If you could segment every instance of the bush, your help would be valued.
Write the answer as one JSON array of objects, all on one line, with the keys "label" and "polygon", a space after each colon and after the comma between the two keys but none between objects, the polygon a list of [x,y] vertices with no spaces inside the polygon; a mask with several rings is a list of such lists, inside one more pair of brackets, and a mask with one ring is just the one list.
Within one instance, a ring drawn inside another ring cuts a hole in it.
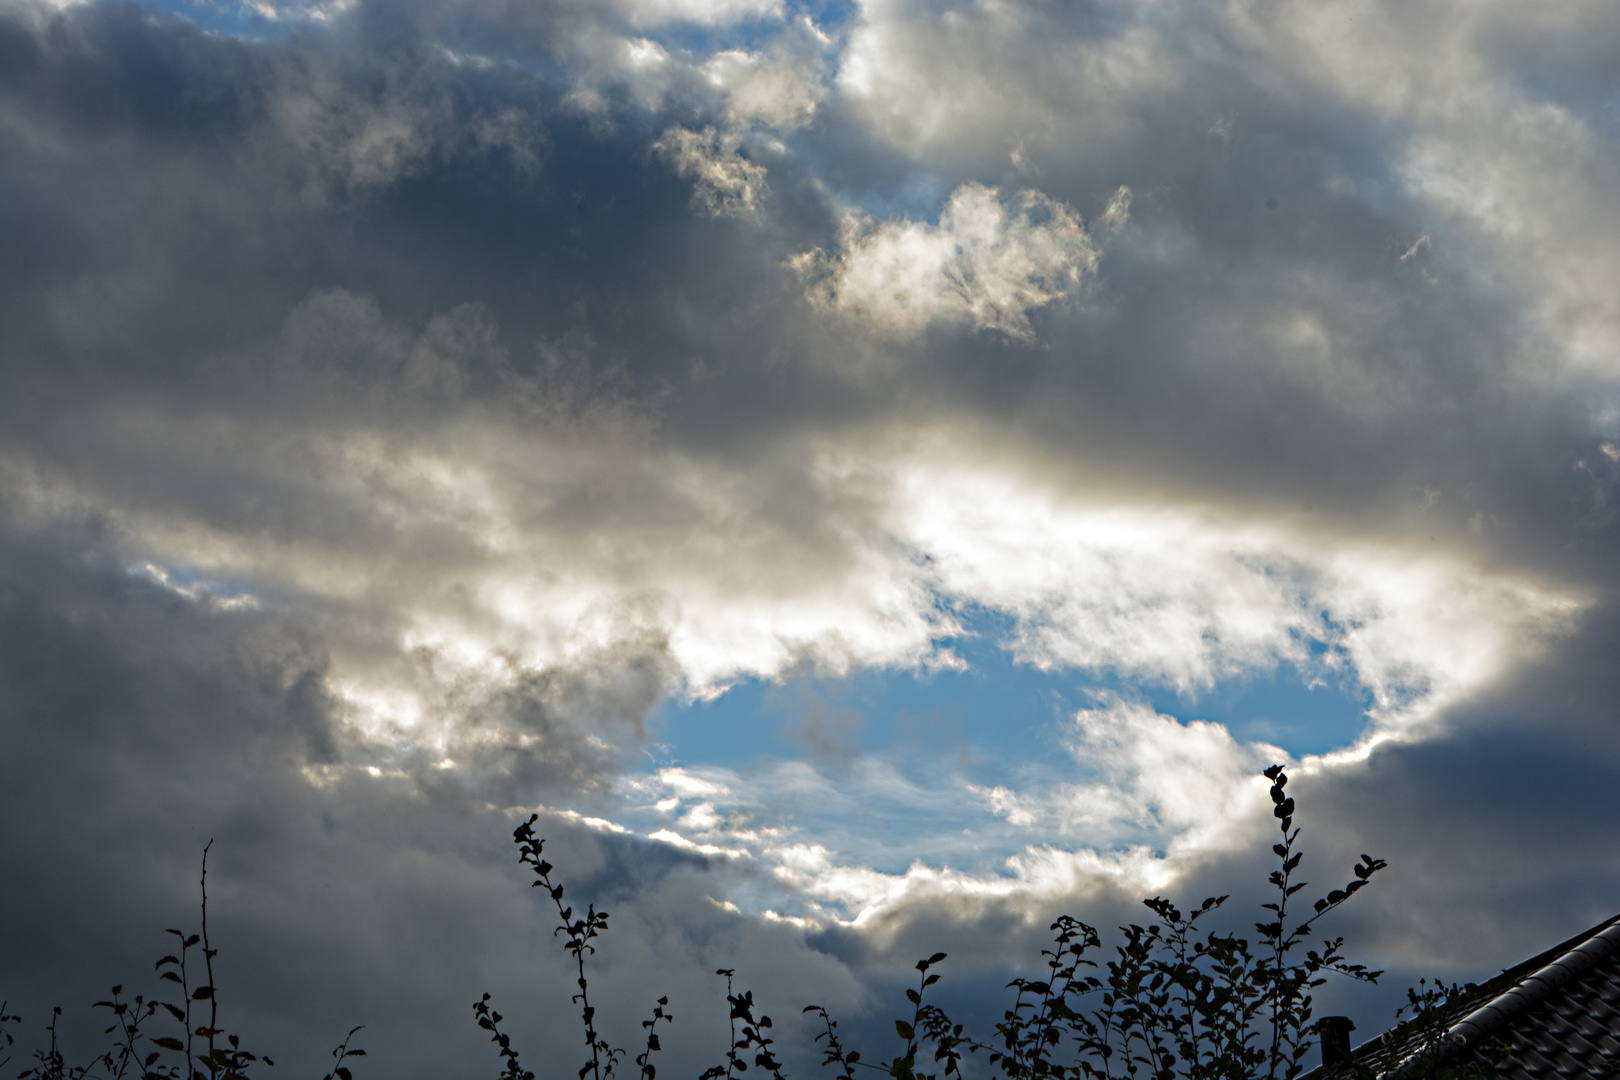
[{"label": "bush", "polygon": [[[922,997],[941,977],[931,969],[947,958],[943,952],[917,962],[919,984],[906,992],[911,1018],[894,1021],[904,1049],[879,1067],[844,1046],[829,1010],[815,1004],[804,1008],[820,1017],[824,1065],[836,1068],[841,1080],[855,1080],[855,1068],[880,1068],[895,1080],[935,1080],[960,1076],[964,1056],[982,1054],[993,1074],[1011,1080],[1110,1080],[1141,1077],[1156,1080],[1291,1080],[1301,1074],[1313,1041],[1312,992],[1330,971],[1371,983],[1381,974],[1344,959],[1342,937],[1308,947],[1317,920],[1341,906],[1387,864],[1366,854],[1353,868],[1353,880],[1317,900],[1302,921],[1289,907],[1306,883],[1294,880],[1303,858],[1285,771],[1274,765],[1265,771],[1281,836],[1272,849],[1280,864],[1268,877],[1275,894],[1254,940],[1202,930],[1199,922],[1224,905],[1228,896],[1210,897],[1188,913],[1160,896],[1143,901],[1158,921],[1120,928],[1124,939],[1101,970],[1096,963],[1101,941],[1096,929],[1067,915],[1052,923],[1053,947],[1044,951],[1046,978],[1012,980],[1013,1001],[990,1039],[981,1042]],[[579,1004],[589,1056],[578,1070],[579,1080],[608,1080],[626,1054],[601,1040],[588,994],[585,960],[607,923],[608,914],[589,907],[581,917],[563,903],[564,887],[554,882],[534,829],[537,814],[514,830],[520,856],[558,907],[558,934],[577,963]],[[755,1017],[752,992],[733,992],[731,971],[724,969],[733,1032],[725,1063],[708,1069],[700,1080],[734,1080],[751,1063],[782,1080],[781,1066],[771,1050],[770,1016]],[[486,996],[474,1010],[501,1050],[509,1080],[530,1080]],[[647,1049],[636,1058],[641,1080],[655,1080],[656,1026],[668,1001],[661,997],[647,1028]],[[935,1072],[922,1072],[917,1059],[930,1051]]]},{"label": "bush", "polygon": [[[240,1038],[222,1028],[212,962],[219,952],[210,943],[207,918],[207,860],[212,840],[203,851],[201,879],[201,926],[197,933],[166,929],[178,942],[177,952],[163,956],[155,964],[159,980],[173,985],[166,993],[179,1002],[136,995],[132,1001],[124,1001],[122,985],[112,986],[110,1000],[96,1002],[93,1008],[107,1008],[113,1021],[103,1034],[113,1036],[113,1046],[84,1065],[68,1066],[57,1040],[57,1020],[62,1008],[55,1008],[48,1026],[49,1047],[33,1052],[34,1066],[18,1074],[18,1080],[221,1080],[246,1080],[257,1065],[274,1066],[274,1061],[243,1049]],[[364,1056],[364,1050],[348,1048],[348,1040],[360,1029],[355,1027],[334,1054],[338,1066],[324,1080],[353,1080],[344,1058]],[[0,1023],[19,1021],[0,1004]],[[152,1034],[155,1025],[165,1028],[169,1034]],[[5,1031],[6,1047],[13,1045],[13,1036]],[[0,1068],[9,1063],[9,1057],[0,1060]]]},{"label": "bush", "polygon": [[[1253,939],[1208,931],[1201,926],[1229,897],[1210,897],[1186,913],[1162,896],[1143,900],[1155,921],[1120,928],[1121,942],[1103,963],[1099,931],[1068,915],[1052,923],[1053,945],[1044,951],[1045,977],[1012,980],[1013,999],[991,1036],[981,1041],[924,998],[939,979],[944,952],[917,961],[918,983],[906,991],[909,1017],[893,1022],[902,1047],[894,1058],[875,1064],[844,1045],[830,1011],[814,1003],[803,1008],[821,1021],[816,1043],[839,1080],[857,1080],[857,1070],[879,1070],[895,1080],[952,1080],[970,1058],[1001,1080],[1287,1080],[1300,1076],[1314,1039],[1312,993],[1330,971],[1371,983],[1381,974],[1344,959],[1342,938],[1308,945],[1318,920],[1340,907],[1387,864],[1363,854],[1346,886],[1326,892],[1301,920],[1294,899],[1307,885],[1295,879],[1303,858],[1285,771],[1275,765],[1265,771],[1281,838],[1272,848],[1279,862],[1268,878],[1274,894]],[[55,1010],[48,1028],[49,1042],[18,1080],[247,1080],[273,1061],[249,1052],[221,1025],[207,922],[207,847],[203,856],[201,926],[197,933],[168,930],[179,946],[158,961],[159,980],[172,985],[165,998],[123,1000],[121,985],[95,1007],[110,1010],[112,1046],[87,1064],[69,1067],[57,1043]],[[614,1080],[629,1053],[603,1038],[589,994],[587,962],[608,927],[608,912],[570,906],[534,831],[535,814],[512,833],[520,859],[555,906],[561,943],[573,962],[585,1053],[578,1080]],[[773,1021],[756,1009],[752,991],[735,989],[733,970],[723,969],[732,1032],[722,1060],[698,1080],[736,1080],[751,1067],[785,1080],[772,1037]],[[473,1007],[476,1021],[498,1047],[503,1080],[532,1080],[487,993]],[[655,1080],[660,1027],[673,1021],[662,996],[642,1024],[646,1043],[633,1061],[641,1080]],[[347,1063],[366,1054],[350,1045],[358,1026],[331,1052],[335,1062],[324,1080],[354,1080]],[[17,1018],[0,1002],[0,1036],[9,1050]]]}]

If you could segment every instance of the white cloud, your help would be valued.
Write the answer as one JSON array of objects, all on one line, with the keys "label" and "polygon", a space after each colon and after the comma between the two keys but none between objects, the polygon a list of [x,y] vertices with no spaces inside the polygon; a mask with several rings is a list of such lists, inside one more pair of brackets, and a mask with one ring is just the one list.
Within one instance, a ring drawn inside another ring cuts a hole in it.
[{"label": "white cloud", "polygon": [[355,0],[242,0],[242,6],[271,22],[289,20],[307,20],[319,23],[329,22],[344,15],[355,6]]},{"label": "white cloud", "polygon": [[615,0],[616,6],[632,24],[647,26],[675,23],[692,23],[709,26],[724,26],[751,19],[773,19],[782,17],[783,0]]},{"label": "white cloud", "polygon": [[714,216],[746,216],[756,213],[768,189],[765,168],[741,154],[741,136],[709,127],[696,131],[676,127],[665,131],[653,148],[670,163],[679,175],[694,182],[694,204],[703,204]]},{"label": "white cloud", "polygon": [[13,12],[42,19],[47,17],[51,12],[71,9],[89,2],[91,0],[0,0],[0,9],[9,9]]},{"label": "white cloud", "polygon": [[[1461,553],[1406,549],[1397,544],[1322,535],[1277,521],[1236,516],[1187,505],[1102,499],[1024,469],[1015,458],[996,458],[961,432],[937,432],[898,439],[901,451],[833,450],[828,470],[857,477],[875,469],[887,486],[884,527],[926,560],[933,587],[957,602],[984,606],[1015,616],[1014,649],[1022,659],[1039,665],[1111,670],[1197,692],[1227,677],[1289,665],[1333,664],[1372,691],[1375,718],[1390,731],[1415,724],[1507,671],[1532,645],[1564,630],[1583,603],[1572,593],[1549,583],[1485,569]],[[1320,661],[1311,658],[1312,641],[1327,649]]]},{"label": "white cloud", "polygon": [[[865,757],[840,777],[823,775],[802,762],[780,763],[747,775],[720,768],[673,769],[623,782],[633,804],[655,799],[662,818],[680,817],[648,834],[686,849],[746,855],[765,877],[744,900],[756,909],[770,903],[820,923],[840,922],[876,932],[911,908],[942,901],[967,914],[1010,899],[1027,909],[1072,899],[1105,883],[1155,892],[1201,860],[1249,842],[1256,822],[1271,820],[1260,768],[1288,757],[1275,747],[1237,742],[1221,724],[1181,720],[1117,698],[1077,714],[1065,735],[1080,778],[1063,769],[1029,775],[1017,789],[979,787],[948,773],[924,785],[908,779],[879,757]],[[884,821],[881,839],[861,824],[875,819]]]},{"label": "white cloud", "polygon": [[724,93],[726,115],[735,124],[759,123],[781,130],[788,130],[802,126],[812,118],[825,93],[817,63],[807,58],[790,54],[769,55],[737,49],[718,52],[704,63],[703,69],[710,82]]},{"label": "white cloud", "polygon": [[1141,106],[1165,98],[1181,81],[1185,70],[1153,27],[1149,7],[1121,5],[1095,12],[1012,3],[949,4],[946,9],[912,0],[865,0],[840,62],[836,84],[856,116],[878,137],[930,165],[982,169],[999,165],[1010,152],[1100,156],[1141,130]]},{"label": "white cloud", "polygon": [[965,324],[1023,340],[1033,336],[1028,313],[1073,293],[1097,265],[1097,253],[1075,210],[1036,191],[1023,191],[1005,200],[996,188],[969,183],[954,190],[935,225],[912,221],[878,221],[852,214],[845,217],[838,251],[830,255],[818,250],[795,258],[793,265],[808,277],[811,300],[833,311],[894,334],[912,335],[937,322]]},{"label": "white cloud", "polygon": [[1239,743],[1222,724],[1198,720],[1183,722],[1140,703],[1115,699],[1077,713],[1067,744],[1086,779],[1003,796],[997,813],[1021,816],[1034,835],[1079,838],[1086,846],[1107,847],[1122,840],[1163,844],[1172,857],[1199,853],[1231,843],[1236,826],[1260,804],[1259,771],[1269,764],[1288,761],[1286,752],[1268,745]]},{"label": "white cloud", "polygon": [[[808,121],[825,93],[822,57],[831,43],[808,18],[785,21],[780,2],[676,0],[578,0],[554,6],[567,14],[559,19],[565,29],[547,34],[544,47],[558,52],[570,86],[565,102],[591,117],[598,130],[612,129],[621,119],[622,95],[636,112],[658,112],[674,105],[680,114],[723,120],[726,127],[761,125],[790,129]],[[719,45],[695,45],[681,29],[683,23],[719,28],[743,22],[759,22],[759,49]]]}]

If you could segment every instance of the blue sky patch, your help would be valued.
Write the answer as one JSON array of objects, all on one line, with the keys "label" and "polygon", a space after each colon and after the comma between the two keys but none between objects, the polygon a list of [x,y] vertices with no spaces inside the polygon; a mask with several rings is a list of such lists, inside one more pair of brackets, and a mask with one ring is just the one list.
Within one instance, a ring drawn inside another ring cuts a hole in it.
[{"label": "blue sky patch", "polygon": [[1145,701],[1157,711],[1184,721],[1207,720],[1223,724],[1239,741],[1272,743],[1298,757],[1350,746],[1364,729],[1370,696],[1349,677],[1331,672],[1312,676],[1285,662],[1272,670],[1220,681],[1206,692],[1185,696],[1171,686],[1070,669],[1043,670],[1015,661],[1003,647],[993,619],[980,618],[971,625],[980,633],[952,641],[952,648],[968,662],[968,670],[927,672],[862,671],[843,679],[803,677],[777,682],[743,680],[715,699],[686,705],[666,701],[652,721],[653,757],[659,764],[716,765],[738,770],[773,761],[802,759],[835,771],[862,755],[880,755],[894,762],[952,760],[964,775],[981,784],[1010,783],[1020,768],[1061,753],[1063,723],[1077,711],[1113,696]]}]

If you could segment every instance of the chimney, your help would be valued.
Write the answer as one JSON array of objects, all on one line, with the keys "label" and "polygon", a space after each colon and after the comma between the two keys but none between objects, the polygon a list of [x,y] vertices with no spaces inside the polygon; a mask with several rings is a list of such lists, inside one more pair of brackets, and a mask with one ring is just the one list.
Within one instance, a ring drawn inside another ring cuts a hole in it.
[{"label": "chimney", "polygon": [[1342,1016],[1328,1016],[1321,1019],[1317,1025],[1322,1053],[1322,1060],[1324,1068],[1331,1071],[1349,1065],[1352,1060],[1350,1033],[1356,1028],[1349,1018]]}]

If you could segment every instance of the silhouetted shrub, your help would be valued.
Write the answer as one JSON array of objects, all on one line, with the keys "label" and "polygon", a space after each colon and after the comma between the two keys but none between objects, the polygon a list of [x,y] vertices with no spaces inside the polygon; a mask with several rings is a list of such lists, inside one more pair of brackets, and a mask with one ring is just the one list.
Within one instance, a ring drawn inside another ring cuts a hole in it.
[{"label": "silhouetted shrub", "polygon": [[[1052,923],[1053,947],[1044,951],[1046,978],[1012,980],[1014,999],[988,1041],[980,1041],[922,997],[941,977],[930,969],[947,959],[941,952],[917,963],[919,985],[906,991],[911,1017],[894,1021],[902,1052],[879,1066],[844,1046],[830,1011],[816,1004],[804,1007],[822,1020],[823,1065],[836,1068],[841,1080],[855,1080],[857,1069],[879,1069],[895,1080],[932,1080],[961,1076],[963,1058],[980,1054],[994,1075],[1010,1080],[1243,1080],[1291,1080],[1301,1074],[1314,1039],[1312,993],[1330,971],[1371,983],[1381,974],[1344,959],[1342,937],[1308,947],[1317,921],[1345,903],[1387,864],[1363,854],[1347,884],[1317,899],[1302,920],[1290,905],[1307,884],[1295,878],[1303,859],[1285,770],[1274,765],[1265,771],[1280,832],[1265,919],[1255,924],[1257,940],[1202,930],[1199,922],[1226,904],[1228,896],[1210,897],[1188,913],[1160,896],[1143,901],[1158,921],[1122,927],[1123,941],[1099,969],[1100,937],[1095,928],[1067,915]],[[585,961],[609,916],[590,905],[582,917],[563,904],[564,888],[551,879],[552,865],[542,857],[543,841],[533,832],[536,814],[513,832],[521,857],[556,904],[560,921],[556,931],[577,964],[577,994],[589,1057],[578,1071],[579,1080],[607,1080],[625,1054],[601,1040],[589,1000]],[[734,992],[732,970],[723,970],[733,1032],[725,1063],[709,1068],[699,1080],[733,1080],[751,1064],[782,1080],[781,1065],[771,1050],[769,1015],[755,1017],[752,991]],[[507,1062],[506,1078],[530,1080],[486,996],[473,1009]],[[661,997],[650,1022],[648,1049],[636,1059],[643,1080],[653,1080],[652,1053],[659,1048],[653,1025],[668,1018]],[[936,1072],[922,1072],[917,1059],[930,1050]]]},{"label": "silhouetted shrub", "polygon": [[[260,1064],[272,1068],[274,1061],[243,1049],[240,1038],[221,1027],[220,1000],[212,964],[218,953],[209,939],[207,913],[207,860],[212,841],[204,848],[200,884],[200,926],[197,933],[166,929],[178,943],[177,952],[162,956],[155,965],[159,981],[172,984],[165,1000],[138,995],[125,1002],[121,985],[112,986],[110,998],[92,1006],[109,1010],[113,1022],[102,1034],[114,1036],[112,1046],[83,1065],[68,1065],[57,1039],[57,1023],[62,1008],[54,1008],[48,1028],[49,1047],[33,1052],[34,1066],[18,1074],[18,1080],[249,1080]],[[347,1045],[359,1028],[353,1028],[334,1054],[337,1066],[324,1080],[353,1080],[344,1059],[364,1056],[365,1051]],[[0,1024],[18,1021],[0,1004]],[[154,1022],[165,1033],[154,1034]],[[5,1032],[8,1048],[13,1038]],[[0,1068],[10,1060],[0,1058]]]},{"label": "silhouetted shrub", "polygon": [[[909,1018],[893,1022],[902,1050],[887,1062],[871,1062],[842,1043],[835,1018],[820,1004],[803,1007],[822,1021],[815,1041],[840,1080],[857,1080],[857,1070],[877,1070],[896,1080],[960,1079],[964,1061],[977,1059],[992,1077],[1011,1080],[1294,1080],[1314,1042],[1312,993],[1330,971],[1371,983],[1381,974],[1344,959],[1342,937],[1308,945],[1317,921],[1343,905],[1387,864],[1362,854],[1347,885],[1325,893],[1301,919],[1293,898],[1307,886],[1295,878],[1303,860],[1285,771],[1275,765],[1265,771],[1281,836],[1272,849],[1279,862],[1268,878],[1274,894],[1253,939],[1205,930],[1201,924],[1230,898],[1210,897],[1186,913],[1162,896],[1144,900],[1155,921],[1121,927],[1121,942],[1105,960],[1098,930],[1070,916],[1055,920],[1043,978],[1012,980],[1013,999],[989,1038],[980,1040],[923,997],[939,981],[943,952],[917,962],[918,984],[906,990]],[[156,962],[160,980],[174,987],[165,998],[123,1000],[121,985],[95,1007],[110,1010],[113,1045],[85,1065],[68,1066],[56,1038],[57,1008],[47,1028],[49,1042],[18,1080],[246,1080],[274,1062],[249,1052],[221,1024],[207,920],[207,854],[204,848],[200,931],[169,930],[179,948]],[[534,829],[536,814],[512,832],[520,859],[556,907],[555,934],[572,960],[585,1053],[578,1080],[614,1080],[628,1052],[603,1038],[589,994],[587,962],[608,927],[608,912],[569,905]],[[731,1031],[723,1061],[705,1071],[698,1080],[736,1080],[751,1067],[785,1080],[772,1040],[773,1021],[757,1011],[752,990],[734,988],[734,971],[723,968]],[[473,1007],[476,1021],[498,1047],[503,1080],[532,1080],[487,993]],[[647,1042],[634,1061],[640,1080],[655,1080],[660,1025],[674,1022],[662,996],[642,1023]],[[350,1045],[358,1026],[331,1052],[335,1064],[324,1080],[354,1080],[347,1062],[366,1055]],[[1426,987],[1410,1000],[1419,1021],[1436,1014],[1439,990]],[[0,1002],[0,1037],[9,1051],[18,1019]]]}]

